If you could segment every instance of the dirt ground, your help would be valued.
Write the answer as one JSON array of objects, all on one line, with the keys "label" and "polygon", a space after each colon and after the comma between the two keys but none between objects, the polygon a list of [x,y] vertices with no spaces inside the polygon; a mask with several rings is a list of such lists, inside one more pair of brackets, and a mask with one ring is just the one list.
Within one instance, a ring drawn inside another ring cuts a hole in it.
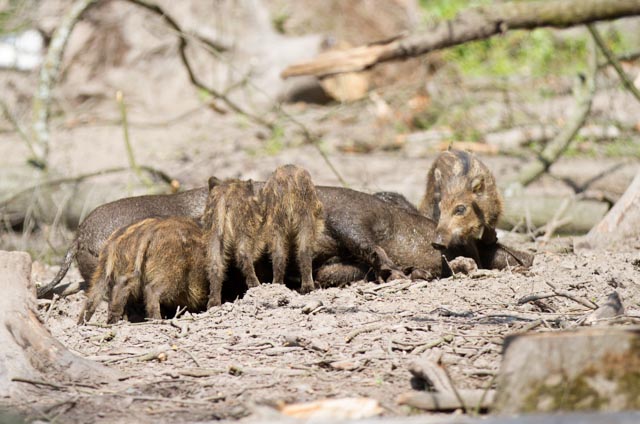
[{"label": "dirt ground", "polygon": [[[615,289],[622,297],[628,316],[640,316],[638,281],[640,257],[636,250],[615,253],[557,254],[545,252],[545,247],[518,246],[538,251],[534,265],[527,273],[482,271],[470,276],[457,276],[430,282],[398,280],[387,284],[356,282],[346,288],[328,288],[301,295],[282,286],[266,284],[248,291],[243,298],[197,315],[186,314],[175,320],[137,323],[122,322],[107,327],[104,307],[95,315],[92,325],[77,327],[75,322],[85,298],[83,292],[53,302],[40,301],[39,313],[53,335],[72,351],[122,372],[122,380],[107,390],[100,387],[68,387],[48,390],[47,396],[27,401],[23,406],[32,417],[65,422],[86,422],[88,416],[99,422],[197,422],[222,419],[263,419],[277,417],[276,407],[286,404],[329,398],[366,397],[379,400],[386,416],[417,414],[417,410],[396,403],[397,395],[411,390],[408,363],[421,356],[440,357],[457,388],[489,388],[499,367],[501,347],[504,336],[538,324],[533,331],[552,331],[572,327],[591,310],[567,298],[554,297],[518,306],[518,300],[527,295],[549,291],[548,283],[599,304]],[[33,276],[36,281],[48,281],[56,269],[36,263]],[[301,312],[306,305],[319,301],[323,307],[308,314]],[[150,359],[162,351],[165,360]],[[66,279],[78,279],[76,269]]]},{"label": "dirt ground", "polygon": [[[39,315],[54,337],[79,355],[105,364],[123,375],[114,386],[38,386],[38,393],[17,406],[33,419],[69,423],[106,422],[166,423],[230,420],[283,419],[278,410],[281,405],[329,398],[366,397],[379,401],[387,417],[425,413],[396,403],[399,394],[412,390],[408,365],[418,357],[440,358],[457,388],[492,388],[505,335],[522,331],[553,331],[573,327],[592,310],[572,300],[558,296],[519,305],[522,296],[550,291],[549,284],[600,305],[614,289],[620,294],[630,320],[615,325],[626,325],[640,317],[640,239],[608,252],[573,254],[571,239],[557,238],[546,244],[501,231],[500,239],[510,246],[536,253],[535,265],[527,272],[485,271],[428,282],[395,281],[388,284],[355,282],[347,287],[320,289],[303,296],[282,286],[266,284],[248,291],[242,298],[200,314],[185,314],[175,320],[107,325],[104,304],[90,325],[78,327],[75,323],[85,297],[82,292],[54,301],[39,300]],[[305,142],[298,128],[280,114],[268,113],[278,128],[272,133],[233,113],[220,114],[190,84],[176,54],[176,37],[155,18],[112,3],[96,11],[77,27],[71,39],[64,77],[58,86],[52,121],[49,166],[65,177],[128,165],[115,91],[123,90],[127,102],[130,134],[137,163],[161,169],[187,188],[202,186],[209,176],[265,179],[278,164],[295,163],[308,169],[317,184],[338,185],[339,181],[312,145]],[[466,141],[459,127],[468,126],[486,138],[501,131],[542,124],[558,131],[572,112],[571,76],[552,76],[543,80],[521,75],[509,81],[508,91],[490,87],[495,82],[457,76],[445,69],[429,74],[427,60],[408,63],[420,71],[414,81],[404,68],[379,67],[407,84],[376,87],[374,94],[351,104],[312,105],[297,103],[283,107],[321,138],[320,147],[352,188],[369,192],[396,190],[415,203],[423,195],[425,175],[442,142]],[[526,196],[573,196],[567,177],[578,185],[607,170],[590,188],[618,199],[638,170],[640,104],[621,88],[615,74],[602,70],[587,127],[601,128],[614,123],[621,133],[616,140],[580,137],[580,143],[547,174],[526,189]],[[29,251],[34,258],[33,280],[44,285],[51,280],[74,232],[52,223],[40,223],[34,232],[0,232],[0,249]],[[3,72],[1,82],[24,125],[30,120],[30,101],[37,74]],[[4,120],[0,126],[0,171],[23,167],[29,151],[17,132]],[[512,178],[536,155],[525,148],[502,155],[482,157],[500,183]],[[137,178],[120,174],[91,179],[94,186],[113,189],[102,201],[134,194],[126,188]],[[93,33],[116,22],[125,38],[111,47]],[[420,113],[444,116],[426,131],[411,126],[410,121]],[[70,2],[42,2],[44,18],[59,18],[54,9]],[[428,101],[426,110],[418,112],[409,107],[418,94]],[[182,2],[160,2],[187,21],[180,13]],[[73,267],[63,282],[79,281],[79,272]],[[92,209],[92,196],[85,197],[82,218]],[[322,305],[306,315],[302,308],[319,301]],[[107,49],[108,63],[102,63],[101,49]],[[306,28],[304,18],[290,22]],[[76,200],[69,194],[60,203]],[[554,96],[539,91],[545,86]],[[200,5],[218,7],[204,0]]]}]

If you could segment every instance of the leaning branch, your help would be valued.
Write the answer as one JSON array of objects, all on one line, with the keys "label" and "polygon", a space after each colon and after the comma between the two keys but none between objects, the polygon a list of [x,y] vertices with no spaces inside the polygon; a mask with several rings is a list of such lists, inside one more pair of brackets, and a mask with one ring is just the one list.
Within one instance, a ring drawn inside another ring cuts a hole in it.
[{"label": "leaning branch", "polygon": [[[46,187],[52,187],[64,184],[78,183],[91,178],[117,173],[130,171],[131,167],[114,167],[76,176],[51,179],[32,185],[23,189],[0,202],[0,213],[6,207],[20,197],[36,190]],[[176,180],[171,177],[164,172],[158,169],[148,166],[142,165],[138,167],[144,171],[161,180],[169,185],[173,188],[179,184]]]},{"label": "leaning branch", "polygon": [[33,101],[33,133],[35,156],[34,161],[44,168],[46,167],[49,150],[49,119],[53,85],[58,81],[61,61],[71,31],[82,15],[96,0],[76,0],[62,20],[52,36],[47,53],[41,67],[37,89]]},{"label": "leaning branch", "polygon": [[607,46],[599,33],[593,24],[589,24],[587,27],[601,52],[605,55],[609,63],[615,70],[627,90],[632,93],[637,100],[640,101],[640,92],[632,81],[628,77],[613,53]]},{"label": "leaning branch", "polygon": [[562,28],[590,23],[601,20],[608,20],[640,14],[640,2],[636,0],[552,0],[547,1],[509,2],[474,8],[462,12],[454,19],[438,23],[424,32],[381,44],[368,45],[340,51],[332,51],[321,54],[311,61],[295,64],[282,71],[282,78],[305,75],[323,76],[340,73],[362,71],[383,62],[419,56],[434,50],[445,48],[471,41],[485,39],[512,29],[532,29],[540,27],[551,27]]},{"label": "leaning branch", "polygon": [[[160,16],[175,33],[179,38],[179,49],[180,57],[186,69],[192,84],[196,87],[204,91],[211,96],[221,101],[230,109],[237,113],[245,116],[256,123],[263,126],[272,132],[275,128],[275,124],[245,110],[240,106],[228,98],[225,94],[205,84],[198,78],[193,69],[186,53],[189,37],[193,37],[184,32],[178,23],[159,6],[150,2],[143,0],[124,0],[143,8]],[[319,138],[310,132],[304,124],[294,118],[289,114],[280,109],[280,112],[289,120],[301,130],[306,141],[314,146],[325,162],[343,186],[347,186],[346,182],[322,149],[319,144]],[[196,40],[203,43],[217,53],[221,53],[221,49],[211,45],[210,43],[200,37],[196,37]]]},{"label": "leaning branch", "polygon": [[581,76],[579,81],[575,89],[576,105],[576,109],[574,114],[562,130],[552,141],[547,144],[536,160],[523,169],[517,177],[515,181],[523,186],[528,185],[549,169],[549,168],[562,154],[569,146],[571,142],[580,129],[584,124],[590,111],[592,102],[595,92],[595,82],[597,70],[597,55],[594,46],[592,42],[589,54],[589,62],[586,76]]},{"label": "leaning branch", "polygon": [[[179,38],[179,51],[180,57],[187,71],[190,80],[193,85],[215,98],[221,101],[230,109],[237,113],[245,116],[251,120],[261,125],[273,130],[274,126],[272,123],[258,116],[247,111],[226,96],[221,92],[207,85],[198,78],[193,69],[187,55],[186,51],[188,44],[188,39],[186,34],[177,22],[158,5],[144,0],[124,0],[143,8],[161,17],[169,27],[175,31]],[[213,48],[211,44],[200,37],[197,39]],[[216,47],[215,50],[221,50]]]}]

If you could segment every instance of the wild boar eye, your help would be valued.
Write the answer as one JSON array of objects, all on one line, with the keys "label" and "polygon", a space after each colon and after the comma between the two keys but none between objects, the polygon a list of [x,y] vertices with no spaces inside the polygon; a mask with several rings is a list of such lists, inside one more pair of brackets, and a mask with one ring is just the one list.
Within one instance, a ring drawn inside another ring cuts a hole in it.
[{"label": "wild boar eye", "polygon": [[454,214],[459,215],[463,215],[466,211],[466,207],[463,205],[457,205],[454,210]]}]

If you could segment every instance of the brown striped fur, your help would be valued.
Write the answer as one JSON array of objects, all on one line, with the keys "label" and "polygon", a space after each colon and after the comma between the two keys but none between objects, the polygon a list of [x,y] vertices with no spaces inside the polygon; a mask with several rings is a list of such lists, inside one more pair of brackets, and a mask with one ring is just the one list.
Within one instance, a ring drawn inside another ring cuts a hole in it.
[{"label": "brown striped fur", "polygon": [[[441,248],[461,246],[480,240],[486,244],[493,244],[497,241],[495,228],[503,209],[503,202],[492,173],[480,160],[470,153],[458,150],[450,150],[442,153],[435,160],[427,175],[427,189],[420,206],[420,212],[438,223],[434,241]],[[476,250],[475,246],[470,246],[472,250]]]},{"label": "brown striped fur", "polygon": [[260,283],[256,275],[254,263],[261,255],[264,245],[262,234],[263,219],[257,195],[252,181],[231,180],[221,181],[213,177],[209,181],[209,194],[202,220],[206,236],[207,267],[210,283],[210,290],[208,308],[221,304],[222,285],[230,262],[234,261],[245,277],[248,288],[257,287]]},{"label": "brown striped fur", "polygon": [[161,319],[161,305],[169,308],[186,307],[191,311],[204,310],[208,296],[208,283],[206,271],[206,262],[202,231],[195,220],[185,217],[173,217],[169,218],[149,218],[122,228],[113,233],[100,253],[97,267],[90,281],[86,304],[79,318],[79,324],[90,320],[103,297],[109,301],[108,324],[122,319],[127,302],[144,301],[147,318]]},{"label": "brown striped fur", "polygon": [[295,256],[302,280],[301,292],[305,293],[314,289],[314,285],[312,273],[312,262],[318,239],[324,230],[323,208],[310,175],[305,169],[294,165],[286,165],[277,168],[271,175],[262,189],[260,202],[263,209],[265,227],[264,235],[273,264],[273,283],[284,284],[284,279],[288,258]]}]

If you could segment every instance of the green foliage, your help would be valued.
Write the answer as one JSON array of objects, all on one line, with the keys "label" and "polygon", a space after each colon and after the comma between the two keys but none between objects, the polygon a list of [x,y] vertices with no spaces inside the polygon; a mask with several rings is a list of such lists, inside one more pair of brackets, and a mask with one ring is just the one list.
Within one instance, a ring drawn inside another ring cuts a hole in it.
[{"label": "green foliage", "polygon": [[29,27],[30,24],[28,16],[28,12],[33,6],[33,1],[29,0],[8,0],[4,2],[0,2],[0,5],[4,6],[0,11],[0,35],[8,34],[21,31]]},{"label": "green foliage", "polygon": [[284,129],[281,125],[276,125],[273,129],[270,138],[266,140],[264,147],[264,151],[269,155],[275,155],[282,151],[285,146],[284,139]]},{"label": "green foliage", "polygon": [[[588,32],[578,29],[563,31],[542,28],[531,31],[509,31],[502,35],[453,47],[443,51],[444,59],[453,64],[465,75],[476,76],[506,77],[512,75],[527,75],[537,77],[543,77],[549,75],[573,75],[584,70],[587,44],[589,37]],[[486,0],[420,0],[423,13],[423,21],[426,26],[442,20],[454,18],[459,11],[478,6],[491,6],[493,2]],[[631,46],[630,40],[613,25],[602,33],[613,52],[620,52]]]},{"label": "green foliage", "polygon": [[285,34],[285,26],[287,22],[290,18],[290,13],[285,9],[283,9],[278,12],[272,17],[272,23],[274,28],[277,32],[281,34]]}]

